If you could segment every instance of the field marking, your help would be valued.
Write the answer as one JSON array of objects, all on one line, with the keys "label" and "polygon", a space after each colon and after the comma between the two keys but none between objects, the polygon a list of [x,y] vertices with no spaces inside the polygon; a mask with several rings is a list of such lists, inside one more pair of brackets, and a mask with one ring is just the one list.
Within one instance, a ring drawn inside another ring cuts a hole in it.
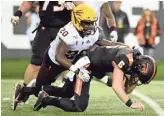
[{"label": "field marking", "polygon": [[158,104],[150,98],[146,96],[135,90],[132,92],[132,96],[133,95],[137,97],[138,97],[144,101],[153,109],[154,109],[154,110],[158,115],[159,116],[164,116],[164,110],[158,105],[160,104]]}]

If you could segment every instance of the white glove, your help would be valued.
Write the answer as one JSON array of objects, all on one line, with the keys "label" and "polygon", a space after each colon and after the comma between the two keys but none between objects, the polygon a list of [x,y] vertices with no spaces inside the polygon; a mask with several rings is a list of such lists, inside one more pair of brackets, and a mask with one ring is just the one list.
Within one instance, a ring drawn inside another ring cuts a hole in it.
[{"label": "white glove", "polygon": [[117,42],[118,38],[118,34],[117,31],[113,30],[110,34],[109,39],[114,42]]},{"label": "white glove", "polygon": [[87,69],[81,68],[77,74],[80,79],[84,82],[88,82],[90,80],[89,71],[85,70]]},{"label": "white glove", "polygon": [[20,18],[17,16],[12,16],[11,19],[11,23],[14,25],[18,25],[19,23]]},{"label": "white glove", "polygon": [[139,46],[133,46],[130,48],[135,49],[137,49],[143,56],[143,48]]},{"label": "white glove", "polygon": [[72,2],[66,2],[65,4],[65,8],[68,10],[72,10],[75,6]]},{"label": "white glove", "polygon": [[81,68],[80,69],[78,68],[74,65],[72,65],[69,70],[70,70],[66,76],[71,80],[69,81],[73,81],[74,76],[75,74],[84,82],[88,82],[90,80],[89,71],[85,70],[87,69]]}]

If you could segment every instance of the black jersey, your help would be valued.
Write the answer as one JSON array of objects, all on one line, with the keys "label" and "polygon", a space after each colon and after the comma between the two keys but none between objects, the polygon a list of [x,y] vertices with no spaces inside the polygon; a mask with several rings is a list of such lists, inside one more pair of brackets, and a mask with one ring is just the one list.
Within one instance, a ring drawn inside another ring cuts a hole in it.
[{"label": "black jersey", "polygon": [[95,50],[88,53],[88,56],[90,60],[91,64],[90,63],[91,69],[92,70],[94,70],[104,72],[113,72],[114,66],[113,68],[112,61],[113,61],[117,64],[119,68],[123,70],[125,74],[128,71],[130,66],[132,65],[133,61],[133,49],[128,48],[130,47],[122,46],[116,46],[110,47],[112,46],[107,46],[105,47],[97,47]]},{"label": "black jersey", "polygon": [[65,1],[39,1],[39,7],[40,5],[39,11],[39,15],[41,20],[40,24],[45,26],[54,28],[55,27],[59,27],[59,28],[63,26],[69,22],[70,20],[71,22],[71,10],[67,10],[64,6]]}]

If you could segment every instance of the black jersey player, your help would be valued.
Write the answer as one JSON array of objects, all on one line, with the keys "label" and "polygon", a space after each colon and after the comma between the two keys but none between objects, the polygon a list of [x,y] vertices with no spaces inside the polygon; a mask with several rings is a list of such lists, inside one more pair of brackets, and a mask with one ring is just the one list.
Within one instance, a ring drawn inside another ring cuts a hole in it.
[{"label": "black jersey player", "polygon": [[[95,76],[98,78],[102,78],[105,74],[107,72],[111,72],[113,73],[112,82],[112,87],[115,92],[120,99],[128,106],[134,109],[140,109],[142,112],[144,109],[144,105],[140,102],[133,103],[129,98],[126,93],[127,89],[125,83],[124,74],[129,74],[130,75],[130,79],[132,84],[137,85],[138,81],[140,81],[142,85],[143,84],[149,84],[151,80],[155,77],[157,69],[157,67],[154,59],[151,57],[145,55],[141,55],[139,51],[135,49],[132,49],[126,46],[118,46],[112,47],[107,46],[103,47],[98,47],[94,50],[87,53],[85,57],[88,57],[90,60],[90,67],[87,69],[91,71],[91,76]],[[85,110],[87,108],[89,99],[89,95],[90,81],[82,84],[81,95],[73,100],[68,99],[74,95],[75,83],[70,82],[70,77],[69,77],[66,82],[64,86],[61,88],[53,86],[43,86],[43,90],[34,106],[34,110],[40,110],[40,108],[45,107],[48,105],[50,105],[58,107],[66,111],[80,112]],[[53,98],[48,95],[59,97],[63,97],[61,98]],[[81,62],[85,64],[85,61],[84,60]]]}]

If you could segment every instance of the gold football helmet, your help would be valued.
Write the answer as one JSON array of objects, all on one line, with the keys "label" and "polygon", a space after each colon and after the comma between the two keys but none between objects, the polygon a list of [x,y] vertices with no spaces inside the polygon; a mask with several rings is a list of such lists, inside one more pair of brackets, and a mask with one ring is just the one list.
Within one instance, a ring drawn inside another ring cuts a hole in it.
[{"label": "gold football helmet", "polygon": [[78,31],[83,32],[83,33],[89,35],[93,33],[91,32],[95,32],[95,28],[97,19],[96,12],[92,8],[85,4],[81,4],[77,6],[72,10],[72,14],[71,19],[73,24]]}]

